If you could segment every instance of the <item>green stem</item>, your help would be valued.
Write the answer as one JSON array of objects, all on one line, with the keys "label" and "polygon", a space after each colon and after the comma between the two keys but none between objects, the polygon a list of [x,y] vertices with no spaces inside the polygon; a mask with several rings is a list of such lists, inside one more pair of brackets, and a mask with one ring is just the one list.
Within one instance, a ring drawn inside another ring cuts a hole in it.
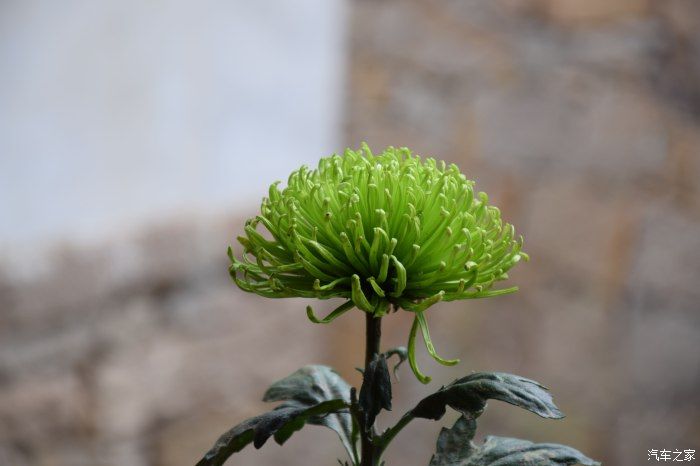
[{"label": "green stem", "polygon": [[380,457],[383,453],[388,445],[400,431],[414,419],[414,417],[411,410],[405,414],[401,418],[396,425],[391,428],[386,430],[379,439],[377,446],[377,456]]},{"label": "green stem", "polygon": [[350,390],[350,399],[351,397],[350,411],[352,418],[352,432],[351,436],[352,454],[352,461],[354,466],[360,465],[360,456],[357,447],[357,440],[359,437],[361,415],[356,390],[353,386]]},{"label": "green stem", "polygon": [[[376,317],[371,313],[366,313],[366,341],[365,364],[365,371],[370,362],[379,354],[381,334],[381,317]],[[361,466],[376,466],[380,456],[373,440],[374,430],[374,426],[368,426],[360,425],[361,457]]]}]

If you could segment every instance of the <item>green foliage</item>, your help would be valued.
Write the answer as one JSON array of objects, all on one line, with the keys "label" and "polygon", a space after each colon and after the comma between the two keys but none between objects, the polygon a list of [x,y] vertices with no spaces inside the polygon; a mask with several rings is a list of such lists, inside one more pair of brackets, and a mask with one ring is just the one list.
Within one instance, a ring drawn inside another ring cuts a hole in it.
[{"label": "green foliage", "polygon": [[273,410],[240,423],[222,435],[196,466],[221,466],[233,454],[239,451],[252,442],[256,448],[261,448],[272,435],[280,446],[296,431],[300,429],[306,424],[322,425],[332,429],[337,433],[351,458],[356,462],[358,457],[352,436],[352,420],[348,411],[350,387],[336,372],[325,366],[313,365],[304,367],[272,385],[265,394],[264,401],[286,401]]},{"label": "green foliage", "polygon": [[[285,405],[304,407],[332,400],[343,400],[346,404],[350,404],[350,387],[344,379],[330,367],[319,365],[308,365],[296,371],[292,374],[270,386],[264,395],[263,400],[267,402],[286,401]],[[354,449],[354,443],[352,439],[352,420],[350,414],[346,409],[319,417],[314,417],[309,420],[310,424],[320,425],[330,428],[336,432],[351,458],[357,455]]]},{"label": "green foliage", "polygon": [[392,389],[385,354],[376,356],[364,370],[359,402],[355,397],[354,391],[336,372],[325,366],[306,366],[272,385],[265,394],[264,401],[286,401],[274,410],[244,421],[224,434],[196,466],[221,466],[229,457],[252,442],[259,449],[271,435],[280,445],[307,423],[329,427],[338,434],[352,462],[339,461],[341,465],[358,466],[363,463],[357,449],[358,429],[368,432],[377,454],[372,466],[381,464],[381,455],[393,439],[408,423],[417,418],[438,420],[444,416],[447,405],[460,412],[461,416],[451,429],[443,428],[439,436],[436,449],[429,466],[543,466],[576,465],[594,466],[599,464],[572,448],[555,444],[534,444],[528,441],[498,437],[488,437],[483,445],[477,446],[472,442],[476,429],[476,420],[483,412],[489,399],[497,399],[525,409],[545,418],[559,419],[563,417],[547,390],[537,382],[515,375],[503,373],[474,373],[456,380],[420,401],[414,408],[404,415],[397,425],[377,436],[373,431],[375,417],[383,409],[391,410]]},{"label": "green foliage", "polygon": [[[394,370],[406,360],[421,383],[431,381],[416,367],[415,344],[420,333],[430,355],[442,365],[457,365],[458,359],[444,359],[436,353],[428,328],[426,310],[439,301],[479,298],[514,292],[516,288],[494,289],[495,282],[506,279],[508,270],[527,254],[521,252],[522,238],[516,238],[512,225],[502,223],[498,209],[488,205],[485,193],[474,194],[473,185],[455,166],[413,156],[408,149],[389,148],[375,157],[365,144],[362,149],[322,159],[315,171],[304,167],[292,173],[283,191],[273,184],[261,208],[261,214],[247,222],[244,236],[238,238],[245,252],[239,261],[229,247],[230,275],[241,289],[268,297],[344,298],[345,302],[321,319],[308,306],[307,315],[312,322],[326,325],[355,307],[366,312],[366,365],[359,394],[328,366],[306,366],[269,387],[263,400],[284,402],[273,410],[245,421],[223,434],[196,466],[220,466],[232,455],[251,443],[258,449],[272,436],[280,445],[306,424],[322,425],[336,431],[351,461],[337,460],[341,466],[384,466],[382,455],[396,435],[415,418],[441,420],[448,406],[461,414],[452,428],[442,428],[430,466],[523,466],[600,465],[572,448],[555,444],[535,444],[522,440],[488,436],[482,445],[473,444],[477,423],[490,399],[504,401],[546,418],[558,419],[563,417],[546,388],[532,380],[506,373],[478,372],[458,379],[421,400],[392,427],[379,434],[374,423],[381,410],[392,410],[392,388],[387,358],[398,356]],[[391,308],[415,313],[407,346],[380,352],[381,319]],[[268,231],[257,231],[258,224]]]},{"label": "green foliage", "polygon": [[[386,431],[380,438],[379,443],[381,452],[405,426],[414,419],[419,418],[438,420],[444,416],[447,406],[461,413],[465,421],[450,432],[444,434],[444,438],[438,441],[438,458],[444,450],[446,459],[461,451],[456,445],[463,445],[453,438],[458,435],[469,435],[469,441],[473,436],[473,432],[476,428],[476,419],[483,413],[489,399],[500,400],[530,411],[544,418],[559,419],[564,417],[553,402],[547,389],[535,381],[511,374],[494,372],[478,372],[456,380],[420,401],[415,407],[404,415],[397,425]],[[449,449],[441,444],[452,445]],[[439,464],[453,464],[444,462]]]},{"label": "green foliage", "polygon": [[476,422],[472,419],[461,416],[451,429],[443,428],[440,432],[437,443],[436,452],[431,459],[429,466],[559,466],[580,464],[586,466],[597,466],[601,464],[592,460],[573,448],[557,444],[535,444],[531,442],[517,439],[492,436],[487,437],[485,443],[479,447],[472,442],[476,429]]},{"label": "green foliage", "polygon": [[564,416],[554,404],[551,396],[545,387],[532,380],[506,373],[488,372],[478,372],[456,380],[420,401],[411,413],[416,417],[438,420],[445,414],[446,406],[453,408],[469,418],[477,418],[483,411],[488,399],[500,400],[522,408],[534,413],[544,418],[558,419]]},{"label": "green foliage", "polygon": [[281,446],[296,431],[302,428],[304,424],[315,418],[347,408],[347,404],[342,400],[332,400],[319,403],[309,407],[296,407],[282,405],[272,411],[263,414],[249,419],[234,427],[219,438],[214,445],[195,466],[221,466],[233,454],[239,451],[252,442],[256,448],[261,448],[272,435]]},{"label": "green foliage", "polygon": [[462,415],[450,429],[443,427],[440,432],[436,445],[436,452],[432,457],[429,466],[451,466],[460,465],[464,459],[468,458],[474,452],[474,446],[471,442],[475,435],[476,431],[476,420]]}]

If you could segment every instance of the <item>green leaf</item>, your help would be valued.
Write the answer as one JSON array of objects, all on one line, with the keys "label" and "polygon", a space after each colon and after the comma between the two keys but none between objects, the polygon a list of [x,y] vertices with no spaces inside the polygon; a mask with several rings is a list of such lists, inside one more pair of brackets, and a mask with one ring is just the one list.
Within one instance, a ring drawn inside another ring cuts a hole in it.
[{"label": "green leaf", "polygon": [[472,419],[461,416],[451,429],[442,428],[437,443],[436,452],[431,459],[430,466],[558,466],[569,465],[599,466],[599,463],[587,457],[577,450],[567,446],[549,443],[537,444],[523,440],[492,436],[487,437],[483,445],[477,446],[472,442],[476,428],[476,422]]},{"label": "green leaf", "polygon": [[411,412],[414,417],[438,420],[445,414],[447,405],[469,418],[477,418],[483,411],[488,399],[495,399],[509,403],[527,410],[545,418],[562,418],[563,415],[554,404],[551,396],[545,387],[532,380],[511,374],[494,372],[480,372],[461,378],[442,388],[437,392],[421,400]]},{"label": "green leaf", "polygon": [[461,416],[451,428],[442,428],[438,437],[436,448],[436,452],[431,459],[429,466],[444,466],[461,465],[463,460],[469,457],[472,452],[474,447],[471,441],[475,435],[476,427],[476,420]]},{"label": "green leaf", "polygon": [[350,386],[330,367],[318,365],[310,365],[302,368],[285,378],[273,384],[264,395],[263,401],[286,401],[273,410],[240,423],[221,436],[196,466],[220,466],[233,454],[239,451],[252,442],[256,448],[260,448],[270,436],[274,436],[276,443],[282,444],[306,424],[327,426],[337,433],[353,461],[357,464],[358,456],[352,438],[352,420],[348,409],[350,402]]},{"label": "green leaf", "polygon": [[392,391],[390,377],[385,356],[382,354],[374,357],[374,359],[368,364],[363,373],[363,381],[359,395],[359,403],[363,418],[363,423],[366,429],[373,426],[377,415],[382,409],[391,410]]},{"label": "green leaf", "polygon": [[576,449],[563,445],[550,443],[536,444],[529,441],[503,437],[489,436],[483,445],[479,447],[463,466],[554,466],[569,465],[600,466],[600,463],[588,458]]},{"label": "green leaf", "polygon": [[271,411],[249,419],[234,427],[220,437],[214,445],[195,466],[221,466],[233,454],[239,451],[252,442],[256,448],[261,448],[272,435],[281,446],[294,432],[313,419],[320,419],[330,413],[335,413],[349,407],[344,400],[336,399],[315,404],[309,407],[295,407],[284,404]]},{"label": "green leaf", "polygon": [[[346,404],[350,404],[350,386],[331,367],[320,365],[310,365],[301,368],[285,378],[273,384],[266,392],[263,398],[264,401],[286,401],[282,406],[307,407],[325,401],[337,399],[343,400]],[[352,459],[356,460],[355,444],[352,440],[352,418],[348,411],[342,411],[319,417],[314,417],[307,421],[311,424],[325,426],[335,431]]]}]

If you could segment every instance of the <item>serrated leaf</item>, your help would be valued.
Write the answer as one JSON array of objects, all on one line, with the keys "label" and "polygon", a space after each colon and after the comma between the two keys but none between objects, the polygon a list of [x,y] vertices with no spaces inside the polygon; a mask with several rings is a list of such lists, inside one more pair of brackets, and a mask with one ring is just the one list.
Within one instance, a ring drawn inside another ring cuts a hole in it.
[{"label": "serrated leaf", "polygon": [[563,415],[554,404],[551,396],[545,387],[532,380],[511,374],[494,372],[479,372],[456,380],[420,401],[412,411],[413,416],[428,419],[439,420],[445,413],[447,405],[469,418],[477,418],[483,411],[488,399],[495,399],[509,403],[527,410],[545,418],[562,418]]},{"label": "serrated leaf", "polygon": [[472,453],[474,447],[471,441],[475,435],[476,427],[476,420],[461,416],[451,428],[442,428],[438,437],[436,448],[436,452],[431,459],[429,466],[449,466],[458,465]]},{"label": "serrated leaf", "polygon": [[359,395],[359,403],[363,417],[364,426],[368,428],[373,425],[377,415],[382,409],[391,410],[392,391],[390,377],[385,356],[382,354],[374,357],[374,359],[368,364],[363,373],[363,381]]},{"label": "serrated leaf", "polygon": [[352,440],[352,420],[348,410],[350,402],[350,386],[330,367],[318,365],[310,365],[302,368],[285,378],[273,384],[266,392],[263,401],[285,401],[272,411],[247,420],[231,429],[220,437],[212,448],[196,466],[221,466],[229,456],[239,451],[252,442],[259,449],[273,434],[277,443],[282,444],[306,424],[322,425],[330,428],[338,434],[351,458],[355,461],[357,457]]},{"label": "serrated leaf", "polygon": [[252,442],[256,448],[261,448],[272,435],[280,445],[284,443],[292,434],[312,419],[318,419],[326,415],[346,409],[348,405],[344,400],[338,399],[323,402],[305,407],[282,405],[271,411],[249,419],[234,427],[220,437],[214,445],[195,466],[221,466],[233,454],[239,451]]},{"label": "serrated leaf", "polygon": [[523,440],[493,436],[487,437],[483,445],[477,446],[472,442],[476,429],[476,420],[461,416],[451,429],[442,428],[437,443],[436,452],[431,459],[429,466],[570,466],[581,464],[585,466],[599,466],[599,463],[587,457],[577,450],[567,446],[549,443],[537,444]]},{"label": "serrated leaf", "polygon": [[571,466],[575,465],[594,466],[600,466],[600,463],[588,458],[576,449],[564,445],[548,443],[536,444],[529,441],[511,438],[490,436],[486,438],[485,443],[474,450],[472,455],[464,462],[455,464],[462,466],[560,466],[564,465]]},{"label": "serrated leaf", "polygon": [[[297,407],[307,407],[325,401],[339,399],[348,404],[350,403],[350,386],[331,367],[320,365],[307,365],[269,387],[263,398],[264,401],[286,401],[282,406]],[[313,417],[307,421],[309,424],[320,425],[330,428],[336,432],[351,458],[356,459],[354,443],[352,439],[352,418],[347,410],[318,417]]]}]

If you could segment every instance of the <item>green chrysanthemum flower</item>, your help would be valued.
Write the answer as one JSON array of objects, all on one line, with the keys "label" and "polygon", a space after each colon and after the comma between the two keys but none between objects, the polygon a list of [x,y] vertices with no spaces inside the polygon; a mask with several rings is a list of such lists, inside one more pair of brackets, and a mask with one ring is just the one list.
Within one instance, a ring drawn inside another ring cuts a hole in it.
[{"label": "green chrysanthemum flower", "polygon": [[[485,192],[474,195],[473,182],[461,174],[457,166],[415,156],[406,148],[387,148],[381,155],[374,155],[364,143],[360,151],[346,150],[345,154],[322,158],[315,170],[302,167],[290,175],[286,189],[280,190],[276,183],[269,187],[269,197],[262,200],[261,214],[245,223],[245,236],[237,238],[245,249],[242,260],[237,260],[229,247],[230,275],[241,289],[267,297],[346,298],[346,302],[321,320],[307,307],[308,318],[317,323],[327,323],[354,307],[379,317],[399,308],[416,314],[408,345],[409,361],[414,372],[422,382],[430,379],[419,372],[415,362],[415,338],[420,328],[430,355],[441,363],[451,365],[459,362],[438,357],[430,340],[424,311],[437,302],[487,297],[515,292],[518,288],[493,289],[495,282],[508,278],[507,271],[527,254],[521,252],[522,238],[516,238],[513,226],[501,221],[499,209],[489,205]],[[261,223],[269,235],[256,230]]]}]

